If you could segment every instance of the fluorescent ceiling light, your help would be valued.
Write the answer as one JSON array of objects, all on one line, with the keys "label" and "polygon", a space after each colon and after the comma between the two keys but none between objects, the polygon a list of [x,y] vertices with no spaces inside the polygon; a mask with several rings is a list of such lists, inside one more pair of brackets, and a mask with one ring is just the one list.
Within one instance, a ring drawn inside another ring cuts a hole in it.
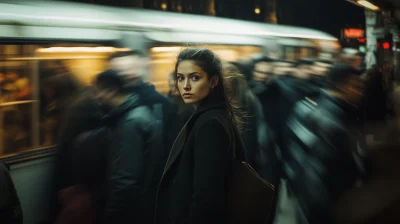
[{"label": "fluorescent ceiling light", "polygon": [[127,48],[123,48],[105,47],[51,47],[49,48],[43,48],[37,49],[38,52],[45,53],[51,53],[49,52],[56,53],[54,52],[58,53],[77,52],[98,53],[108,53],[116,51],[126,51],[130,50]]},{"label": "fluorescent ceiling light", "polygon": [[379,7],[373,4],[368,1],[364,0],[358,0],[357,2],[358,4],[363,6],[369,9],[374,10],[374,11],[379,10]]}]

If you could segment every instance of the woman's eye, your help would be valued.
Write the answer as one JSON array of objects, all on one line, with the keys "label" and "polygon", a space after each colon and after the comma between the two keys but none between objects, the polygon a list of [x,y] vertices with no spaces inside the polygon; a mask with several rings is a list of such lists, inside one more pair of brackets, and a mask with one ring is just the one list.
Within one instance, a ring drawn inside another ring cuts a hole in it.
[{"label": "woman's eye", "polygon": [[181,76],[180,76],[178,77],[177,78],[178,81],[183,81],[185,79]]},{"label": "woman's eye", "polygon": [[193,76],[190,78],[194,81],[198,81],[199,79],[199,77],[197,76]]}]

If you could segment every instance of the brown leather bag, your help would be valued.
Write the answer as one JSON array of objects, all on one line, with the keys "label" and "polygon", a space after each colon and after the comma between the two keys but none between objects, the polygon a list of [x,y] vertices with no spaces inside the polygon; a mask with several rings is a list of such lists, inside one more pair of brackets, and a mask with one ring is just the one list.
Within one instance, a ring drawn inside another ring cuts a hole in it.
[{"label": "brown leather bag", "polygon": [[[275,194],[274,186],[269,183],[260,177],[254,169],[248,164],[240,159],[240,150],[244,151],[244,147],[236,127],[234,127],[233,152],[233,159],[232,161],[233,173],[231,177],[230,189],[227,193],[227,198],[228,202],[227,207],[227,223],[234,224],[266,224],[272,211],[273,201]],[[239,145],[236,145],[235,139],[239,140]]]}]

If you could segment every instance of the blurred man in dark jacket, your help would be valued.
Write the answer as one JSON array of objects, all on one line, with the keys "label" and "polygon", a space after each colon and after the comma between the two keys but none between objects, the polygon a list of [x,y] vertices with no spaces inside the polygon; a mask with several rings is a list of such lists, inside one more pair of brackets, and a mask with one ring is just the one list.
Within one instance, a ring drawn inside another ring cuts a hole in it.
[{"label": "blurred man in dark jacket", "polygon": [[337,64],[327,75],[327,90],[322,90],[321,94],[313,98],[306,98],[295,105],[293,112],[287,122],[287,128],[284,133],[287,142],[281,147],[282,166],[290,187],[297,199],[297,223],[317,224],[322,223],[330,223],[332,219],[332,206],[344,192],[353,186],[360,174],[355,158],[355,152],[357,145],[351,133],[353,120],[352,112],[361,99],[362,83],[360,78],[351,66],[344,64]]},{"label": "blurred man in dark jacket", "polygon": [[138,94],[132,94],[131,89],[126,87],[124,80],[117,72],[110,70],[100,74],[96,79],[97,99],[104,105],[110,108],[109,112],[103,119],[104,123],[110,131],[110,139],[107,160],[106,185],[105,210],[104,223],[152,223],[154,217],[153,213],[156,193],[162,170],[160,162],[162,159],[162,143],[159,131],[161,127],[159,119],[157,119],[149,108],[141,105]]},{"label": "blurred man in dark jacket", "polygon": [[154,86],[143,81],[144,77],[148,75],[148,67],[149,61],[142,52],[136,51],[130,51],[126,52],[119,52],[110,56],[109,60],[109,64],[112,69],[117,71],[123,78],[125,87],[138,96],[140,100],[140,105],[147,107],[156,114],[156,116],[161,117],[162,122],[163,142],[164,149],[162,162],[166,163],[172,145],[179,132],[181,127],[178,121],[180,118],[178,117],[179,105],[175,104],[169,99],[158,92],[156,90]]}]

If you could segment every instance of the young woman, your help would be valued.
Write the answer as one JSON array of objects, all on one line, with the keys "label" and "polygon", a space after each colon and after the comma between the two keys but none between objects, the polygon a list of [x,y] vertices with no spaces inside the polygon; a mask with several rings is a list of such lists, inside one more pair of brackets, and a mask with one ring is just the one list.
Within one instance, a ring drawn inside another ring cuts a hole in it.
[{"label": "young woman", "polygon": [[196,111],[180,132],[171,150],[158,191],[156,209],[156,224],[172,223],[176,224],[215,223],[224,223],[226,203],[226,193],[229,188],[229,179],[232,168],[233,148],[236,153],[236,158],[244,160],[244,153],[243,144],[236,127],[239,122],[229,97],[226,93],[222,73],[222,65],[220,59],[211,51],[207,49],[191,48],[186,48],[179,54],[175,68],[176,82],[177,88],[185,103],[193,105]]}]

